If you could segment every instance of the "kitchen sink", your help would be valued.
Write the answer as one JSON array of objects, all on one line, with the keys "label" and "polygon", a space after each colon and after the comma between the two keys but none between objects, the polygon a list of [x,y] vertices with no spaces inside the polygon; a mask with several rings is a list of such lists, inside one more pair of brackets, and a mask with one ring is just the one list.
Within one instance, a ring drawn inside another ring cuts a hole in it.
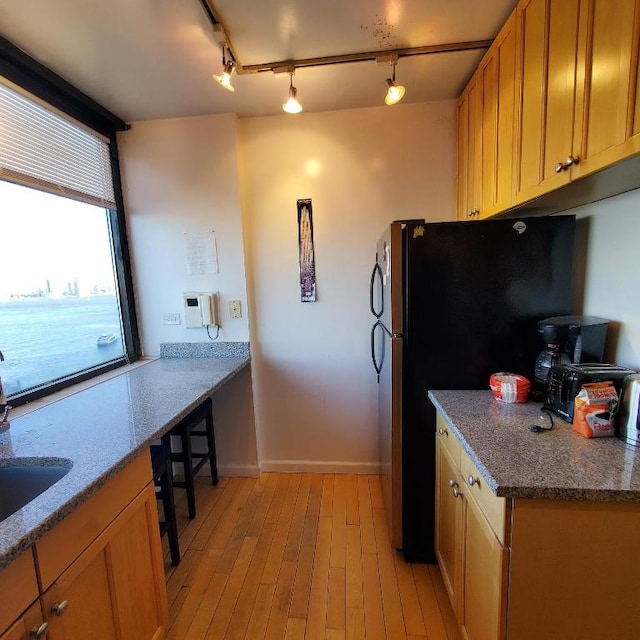
[{"label": "kitchen sink", "polygon": [[16,458],[9,460],[0,460],[0,521],[5,519],[26,505],[53,485],[70,471],[72,464],[70,460],[62,459]]}]

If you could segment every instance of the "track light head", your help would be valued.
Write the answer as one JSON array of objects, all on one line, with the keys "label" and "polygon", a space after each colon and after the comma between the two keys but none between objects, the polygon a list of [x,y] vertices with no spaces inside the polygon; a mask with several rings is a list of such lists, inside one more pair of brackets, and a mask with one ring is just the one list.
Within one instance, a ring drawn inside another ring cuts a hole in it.
[{"label": "track light head", "polygon": [[395,104],[399,102],[403,97],[405,93],[405,87],[401,85],[396,85],[395,80],[395,68],[397,64],[393,63],[393,71],[392,78],[385,80],[388,88],[387,93],[385,97],[385,104],[390,106]]},{"label": "track light head", "polygon": [[225,62],[222,74],[220,75],[214,75],[212,76],[219,84],[230,92],[234,92],[235,90],[231,83],[231,75],[233,72],[235,66],[233,62],[230,60]]},{"label": "track light head", "polygon": [[297,97],[297,89],[293,85],[292,78],[293,80],[293,72],[290,72],[290,86],[289,91],[288,98],[287,102],[283,104],[282,109],[287,113],[294,114],[299,113],[303,110],[302,105],[298,102]]}]

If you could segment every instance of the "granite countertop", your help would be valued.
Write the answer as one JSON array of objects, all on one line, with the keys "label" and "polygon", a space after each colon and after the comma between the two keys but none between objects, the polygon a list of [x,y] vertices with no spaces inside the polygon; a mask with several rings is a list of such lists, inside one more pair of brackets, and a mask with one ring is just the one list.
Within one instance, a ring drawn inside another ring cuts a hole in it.
[{"label": "granite countertop", "polygon": [[150,362],[22,416],[12,419],[10,428],[0,435],[0,466],[10,464],[17,458],[39,458],[38,464],[52,463],[57,459],[71,462],[73,466],[67,475],[16,513],[0,522],[0,570],[45,533],[210,395],[249,364],[250,356],[222,357],[162,358]]},{"label": "granite countertop", "polygon": [[640,450],[614,437],[588,439],[572,431],[572,425],[553,415],[554,427],[552,431],[536,433],[529,429],[530,424],[550,425],[546,414],[541,414],[541,403],[505,404],[496,400],[490,391],[429,391],[429,397],[445,419],[493,491],[499,496],[514,498],[534,498],[600,501],[640,501]]}]

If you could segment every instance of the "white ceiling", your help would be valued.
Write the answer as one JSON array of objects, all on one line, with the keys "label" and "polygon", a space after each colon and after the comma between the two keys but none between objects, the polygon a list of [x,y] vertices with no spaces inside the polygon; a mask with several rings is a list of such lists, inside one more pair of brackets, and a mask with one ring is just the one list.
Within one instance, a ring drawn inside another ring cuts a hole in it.
[{"label": "white ceiling", "polygon": [[[270,72],[233,76],[234,94],[223,90],[210,77],[221,70],[221,49],[200,0],[1,0],[0,5],[0,34],[76,86],[126,122],[208,114],[231,113],[246,116],[282,114],[281,106],[286,98],[290,78]],[[489,39],[495,36],[517,0],[212,0],[216,13],[225,29],[239,63],[245,65],[364,52]],[[297,69],[294,80],[300,101],[307,112],[382,105],[391,68],[370,61]],[[484,49],[400,58],[396,70],[397,82],[406,86],[405,103],[456,98],[482,56]]]}]

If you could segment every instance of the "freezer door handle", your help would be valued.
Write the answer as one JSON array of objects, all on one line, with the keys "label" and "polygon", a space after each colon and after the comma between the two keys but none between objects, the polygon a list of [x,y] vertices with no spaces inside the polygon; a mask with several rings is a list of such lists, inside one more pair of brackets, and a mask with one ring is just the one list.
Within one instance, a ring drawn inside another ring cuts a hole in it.
[{"label": "freezer door handle", "polygon": [[[384,327],[380,321],[378,321],[372,326],[371,333],[371,357],[377,376],[377,382],[379,385],[380,379],[380,375],[384,363],[385,351]],[[380,353],[380,360],[378,363],[375,345],[375,337],[378,330],[383,331],[383,336],[382,345]]]},{"label": "freezer door handle", "polygon": [[[377,261],[372,271],[370,285],[370,306],[372,314],[378,319],[382,316],[384,309],[384,300],[382,295],[383,281],[383,277],[382,270]],[[379,279],[380,287],[379,286],[380,296],[379,303],[380,309],[376,312],[375,305],[374,294],[376,277]]]}]

